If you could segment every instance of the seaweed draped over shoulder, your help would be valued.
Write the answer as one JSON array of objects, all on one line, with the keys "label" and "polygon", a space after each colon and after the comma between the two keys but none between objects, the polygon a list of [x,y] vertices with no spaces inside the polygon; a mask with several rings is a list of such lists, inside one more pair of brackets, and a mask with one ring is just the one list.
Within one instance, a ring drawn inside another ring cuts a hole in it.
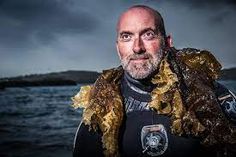
[{"label": "seaweed draped over shoulder", "polygon": [[[192,135],[201,139],[201,143],[206,146],[212,146],[221,148],[223,146],[231,146],[236,144],[236,128],[226,119],[217,103],[217,99],[213,90],[213,82],[218,78],[221,66],[215,58],[210,52],[189,48],[178,50],[171,48],[166,54],[163,60],[161,61],[158,73],[152,78],[152,83],[157,85],[151,93],[152,100],[148,103],[149,107],[155,109],[156,113],[166,115],[171,118],[171,132],[176,135]],[[122,97],[120,91],[121,78],[123,74],[123,70],[122,67],[112,69],[103,71],[103,72],[97,80],[94,85],[81,87],[80,91],[73,99],[73,106],[76,108],[80,107],[84,108],[83,115],[83,122],[95,131],[98,127],[102,132],[102,140],[105,156],[119,156],[118,145],[119,129],[122,123],[124,114]]]}]

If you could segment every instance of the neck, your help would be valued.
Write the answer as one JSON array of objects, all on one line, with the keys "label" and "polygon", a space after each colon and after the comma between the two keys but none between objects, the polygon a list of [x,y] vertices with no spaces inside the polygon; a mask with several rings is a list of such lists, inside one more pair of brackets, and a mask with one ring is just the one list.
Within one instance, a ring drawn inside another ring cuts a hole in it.
[{"label": "neck", "polygon": [[141,91],[141,93],[144,92],[149,93],[153,90],[154,86],[151,81],[151,77],[150,77],[143,79],[135,79],[130,76],[127,72],[124,72],[124,79],[130,87],[131,88],[135,90],[140,93]]}]

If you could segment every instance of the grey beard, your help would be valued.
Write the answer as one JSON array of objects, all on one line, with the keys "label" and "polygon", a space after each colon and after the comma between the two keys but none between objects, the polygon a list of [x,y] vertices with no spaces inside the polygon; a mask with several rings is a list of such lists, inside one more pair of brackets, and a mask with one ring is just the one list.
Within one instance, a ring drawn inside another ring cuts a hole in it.
[{"label": "grey beard", "polygon": [[[137,79],[143,79],[148,77],[155,72],[158,68],[163,56],[163,49],[160,49],[160,50],[155,57],[151,56],[149,53],[139,54],[134,54],[122,59],[121,62],[121,64],[123,68],[132,78]],[[133,59],[138,58],[141,57],[146,57],[150,58],[145,62],[140,64],[130,64],[130,60]]]}]

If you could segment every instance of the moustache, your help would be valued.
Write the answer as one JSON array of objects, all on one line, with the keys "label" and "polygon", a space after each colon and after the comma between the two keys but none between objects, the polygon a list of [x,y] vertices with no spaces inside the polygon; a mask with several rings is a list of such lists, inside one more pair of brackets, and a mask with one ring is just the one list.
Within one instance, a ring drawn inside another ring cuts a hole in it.
[{"label": "moustache", "polygon": [[153,57],[149,54],[147,53],[144,54],[133,54],[128,57],[128,60],[132,60],[141,59],[148,59]]}]

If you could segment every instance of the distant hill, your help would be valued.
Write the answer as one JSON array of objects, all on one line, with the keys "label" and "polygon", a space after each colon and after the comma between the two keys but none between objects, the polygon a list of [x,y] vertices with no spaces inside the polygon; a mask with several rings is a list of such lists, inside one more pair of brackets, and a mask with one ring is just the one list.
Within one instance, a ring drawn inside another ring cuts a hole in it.
[{"label": "distant hill", "polygon": [[[22,76],[7,78],[1,78],[0,81],[0,89],[3,89],[7,87],[15,87],[34,86],[45,86],[66,85],[75,85],[79,83],[91,83],[95,82],[95,81],[99,75],[99,73],[98,72],[88,71],[74,71],[70,70],[72,71],[57,72],[44,74],[34,74],[30,75]],[[223,69],[221,73],[220,80],[236,80],[236,68],[233,68],[229,69]]]},{"label": "distant hill", "polygon": [[222,80],[236,80],[236,68],[232,68],[228,69],[224,69],[221,71],[221,75],[219,79]]},{"label": "distant hill", "polygon": [[0,81],[0,89],[6,87],[15,87],[34,86],[46,86],[65,85],[75,85],[79,83],[94,83],[97,78],[99,74],[98,72],[86,71],[65,71],[63,72],[58,72],[43,74],[35,74],[22,76],[7,78],[1,78]]}]

